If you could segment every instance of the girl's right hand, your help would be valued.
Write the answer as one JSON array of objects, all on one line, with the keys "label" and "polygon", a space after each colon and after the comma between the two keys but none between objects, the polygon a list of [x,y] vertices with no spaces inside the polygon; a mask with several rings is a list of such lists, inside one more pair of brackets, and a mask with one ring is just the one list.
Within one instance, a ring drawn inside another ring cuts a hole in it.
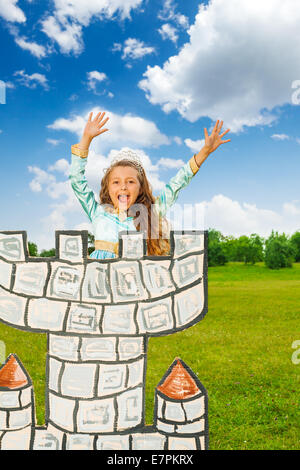
[{"label": "girl's right hand", "polygon": [[99,112],[92,121],[92,116],[93,112],[91,112],[85,127],[83,133],[81,140],[78,145],[79,148],[83,150],[88,150],[91,142],[94,137],[95,137],[109,130],[107,128],[103,129],[102,128],[108,120],[108,117],[103,120],[105,112]]},{"label": "girl's right hand", "polygon": [[93,120],[92,119],[93,112],[90,113],[90,114],[83,133],[83,136],[91,141],[93,138],[109,130],[107,128],[103,129],[102,128],[106,123],[109,119],[109,117],[108,117],[103,120],[105,113],[106,112],[99,112]]}]

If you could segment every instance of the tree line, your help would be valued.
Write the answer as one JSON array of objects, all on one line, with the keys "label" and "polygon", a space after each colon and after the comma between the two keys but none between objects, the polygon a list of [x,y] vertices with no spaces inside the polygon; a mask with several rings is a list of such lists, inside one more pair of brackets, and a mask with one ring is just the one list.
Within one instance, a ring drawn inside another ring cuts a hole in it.
[{"label": "tree line", "polygon": [[[264,262],[267,267],[271,269],[277,269],[287,267],[292,267],[293,262],[300,262],[300,231],[295,232],[293,235],[289,236],[284,233],[280,234],[278,232],[272,231],[271,235],[265,239],[254,233],[249,236],[243,235],[239,237],[229,236],[224,236],[221,232],[214,229],[208,229],[208,266],[221,266],[232,261],[243,262],[246,264],[254,264],[257,262]],[[54,248],[47,250],[42,250],[39,254],[37,245],[32,242],[28,242],[29,256],[50,257],[54,257],[56,253]],[[94,249],[94,237],[89,232],[88,237],[88,249],[89,255]]]},{"label": "tree line", "polygon": [[271,269],[278,269],[288,267],[292,267],[293,262],[300,262],[300,231],[295,232],[293,235],[289,236],[284,233],[280,234],[274,230],[269,237],[264,239],[255,233],[249,236],[243,235],[237,238],[230,236],[224,236],[221,232],[214,229],[209,229],[208,234],[208,266],[217,266],[224,265],[230,261],[238,261],[247,264],[254,264],[257,262],[264,262],[267,267]]}]

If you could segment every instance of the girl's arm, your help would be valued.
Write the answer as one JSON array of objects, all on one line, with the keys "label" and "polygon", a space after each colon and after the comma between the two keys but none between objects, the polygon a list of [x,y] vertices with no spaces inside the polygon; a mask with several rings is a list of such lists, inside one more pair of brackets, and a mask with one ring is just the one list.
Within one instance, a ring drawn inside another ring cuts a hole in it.
[{"label": "girl's arm", "polygon": [[94,137],[108,130],[109,129],[101,129],[104,124],[106,123],[109,118],[107,118],[102,122],[105,113],[99,113],[92,122],[92,112],[91,112],[87,123],[85,127],[81,141],[77,144],[71,147],[72,153],[72,158],[70,174],[69,178],[71,182],[71,185],[76,196],[91,221],[92,220],[99,205],[95,199],[94,193],[88,184],[85,175],[85,170],[90,143]]},{"label": "girl's arm", "polygon": [[162,216],[164,216],[169,208],[176,202],[180,190],[187,186],[193,177],[198,171],[200,167],[209,155],[214,151],[222,144],[230,141],[230,139],[222,142],[222,137],[229,132],[230,129],[228,129],[220,135],[223,123],[218,120],[215,125],[211,135],[209,136],[206,128],[204,129],[205,139],[205,144],[198,154],[195,154],[177,173],[169,182],[161,192],[155,202],[155,207],[158,213]]}]

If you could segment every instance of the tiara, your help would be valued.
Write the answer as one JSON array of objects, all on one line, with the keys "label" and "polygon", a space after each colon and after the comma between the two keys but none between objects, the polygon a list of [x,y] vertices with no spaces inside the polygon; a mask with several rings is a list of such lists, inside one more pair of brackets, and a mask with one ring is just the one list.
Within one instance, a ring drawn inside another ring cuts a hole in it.
[{"label": "tiara", "polygon": [[139,171],[143,171],[144,169],[141,161],[139,157],[136,153],[129,149],[127,150],[123,150],[118,153],[112,160],[111,162],[111,166],[112,166],[119,162],[123,160],[127,160],[131,162],[136,166]]}]

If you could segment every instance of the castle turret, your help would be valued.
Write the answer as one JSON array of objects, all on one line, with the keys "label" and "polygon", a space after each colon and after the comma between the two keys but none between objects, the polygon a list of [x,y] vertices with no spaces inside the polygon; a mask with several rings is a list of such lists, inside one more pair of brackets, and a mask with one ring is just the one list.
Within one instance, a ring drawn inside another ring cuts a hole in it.
[{"label": "castle turret", "polygon": [[32,383],[30,378],[25,369],[18,358],[15,354],[10,354],[5,363],[0,370],[0,450],[18,450],[31,449],[33,445],[35,418],[34,417],[34,399]]},{"label": "castle turret", "polygon": [[168,436],[168,449],[177,449],[186,446],[186,449],[208,449],[208,429],[207,406],[207,392],[197,377],[187,365],[181,359],[176,358],[156,388],[154,419],[154,423],[158,431]]}]

